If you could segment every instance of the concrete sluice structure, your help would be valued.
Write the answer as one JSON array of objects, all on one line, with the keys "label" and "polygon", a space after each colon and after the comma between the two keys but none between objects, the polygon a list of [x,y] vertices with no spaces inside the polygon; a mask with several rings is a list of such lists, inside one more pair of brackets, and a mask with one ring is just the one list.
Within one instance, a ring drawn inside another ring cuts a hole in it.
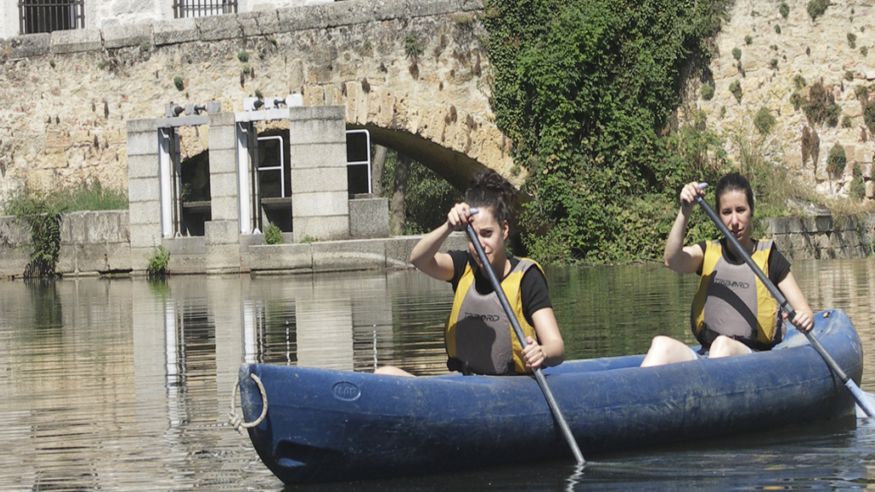
[{"label": "concrete sluice structure", "polygon": [[[370,196],[369,138],[361,139],[362,130],[351,130],[352,142],[365,142],[364,152],[349,151],[344,106],[303,107],[295,104],[294,96],[270,103],[269,108],[238,112],[220,112],[217,104],[194,110],[170,106],[164,118],[129,120],[127,127],[128,183],[129,211],[70,213],[62,221],[62,249],[57,272],[69,275],[120,274],[144,275],[150,259],[163,246],[170,254],[168,273],[174,273],[320,272],[409,267],[407,256],[419,237],[389,237],[388,199]],[[11,253],[0,260],[0,275],[20,276],[29,257],[29,234],[12,218],[0,219],[0,230],[8,240]],[[207,159],[198,156],[184,165],[180,156],[181,128],[197,127],[208,131]],[[283,243],[265,245],[264,231],[271,222],[282,229]],[[278,121],[284,130],[259,135],[258,123]],[[350,168],[363,163],[349,161],[350,156],[365,153],[367,172]],[[448,241],[446,247],[464,248],[464,235],[458,234]],[[209,179],[207,183],[192,182],[198,173]]]}]

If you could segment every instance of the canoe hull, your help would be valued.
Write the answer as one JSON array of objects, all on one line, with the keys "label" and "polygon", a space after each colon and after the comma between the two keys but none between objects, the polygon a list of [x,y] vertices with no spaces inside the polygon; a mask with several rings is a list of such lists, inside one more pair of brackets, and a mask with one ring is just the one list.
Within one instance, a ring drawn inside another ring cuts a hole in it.
[{"label": "canoe hull", "polygon": [[[245,420],[252,421],[262,412],[262,396],[249,374],[256,374],[263,382],[269,405],[266,420],[248,431],[254,447],[267,466],[285,483],[346,480],[474,467],[571,456],[533,377],[446,376],[410,378],[296,367],[250,364],[240,370],[241,398]],[[690,362],[645,369],[638,368],[642,355],[568,362],[545,371],[549,385],[584,455],[779,427],[809,421],[853,416],[853,401],[804,337],[791,330],[791,335],[776,350],[741,357]],[[821,311],[816,318],[816,331],[824,347],[856,382],[862,374],[862,351],[858,336],[843,311]]]}]

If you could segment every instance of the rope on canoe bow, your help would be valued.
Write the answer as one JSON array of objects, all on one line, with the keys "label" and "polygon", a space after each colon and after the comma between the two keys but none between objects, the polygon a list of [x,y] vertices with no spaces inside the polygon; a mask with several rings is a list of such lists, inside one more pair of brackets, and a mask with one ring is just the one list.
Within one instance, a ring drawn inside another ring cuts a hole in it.
[{"label": "rope on canoe bow", "polygon": [[236,404],[238,392],[240,384],[239,379],[234,386],[231,402],[229,417],[229,423],[236,431],[241,432],[241,428],[251,428],[257,426],[262,423],[267,414],[268,408],[268,401],[265,389],[262,382],[258,376],[254,374],[250,374],[251,379],[256,383],[262,398],[262,411],[259,417],[254,422],[244,422],[242,414],[240,417],[236,413]]}]

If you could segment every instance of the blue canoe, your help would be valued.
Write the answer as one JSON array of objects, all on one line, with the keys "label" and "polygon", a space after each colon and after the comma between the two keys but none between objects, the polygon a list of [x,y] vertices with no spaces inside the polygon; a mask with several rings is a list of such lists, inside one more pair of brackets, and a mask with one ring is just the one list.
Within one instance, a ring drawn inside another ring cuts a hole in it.
[{"label": "blue canoe", "polygon": [[[262,461],[285,483],[348,480],[504,464],[537,459],[573,459],[534,378],[453,375],[411,378],[277,365],[249,364],[240,369],[241,401],[245,421],[252,422],[263,412],[262,395],[251,374],[261,380],[269,408],[260,424],[248,430],[251,439]],[[546,371],[547,380],[584,455],[779,427],[806,421],[841,418],[854,415],[854,401],[803,336],[792,329],[785,340],[772,351],[732,358],[696,361],[646,369],[638,368],[642,355],[565,362]],[[840,309],[818,312],[814,330],[824,346],[849,376],[858,382],[863,368],[861,343],[848,317]]]}]

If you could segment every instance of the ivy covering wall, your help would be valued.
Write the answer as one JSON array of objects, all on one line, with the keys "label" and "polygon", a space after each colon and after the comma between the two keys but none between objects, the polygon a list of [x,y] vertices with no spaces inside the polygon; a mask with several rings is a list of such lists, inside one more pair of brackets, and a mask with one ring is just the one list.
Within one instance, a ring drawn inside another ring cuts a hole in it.
[{"label": "ivy covering wall", "polygon": [[[489,56],[495,76],[493,103],[498,125],[514,141],[514,157],[529,173],[524,189],[533,199],[524,206],[520,219],[523,241],[531,256],[546,262],[575,262],[598,263],[659,258],[677,208],[677,195],[683,183],[693,179],[712,180],[725,169],[726,162],[719,149],[719,142],[700,121],[677,129],[673,118],[689,73],[707,80],[708,41],[716,34],[729,2],[722,0],[487,0],[483,20],[489,32]],[[702,220],[693,225],[692,237],[706,235]]]}]

